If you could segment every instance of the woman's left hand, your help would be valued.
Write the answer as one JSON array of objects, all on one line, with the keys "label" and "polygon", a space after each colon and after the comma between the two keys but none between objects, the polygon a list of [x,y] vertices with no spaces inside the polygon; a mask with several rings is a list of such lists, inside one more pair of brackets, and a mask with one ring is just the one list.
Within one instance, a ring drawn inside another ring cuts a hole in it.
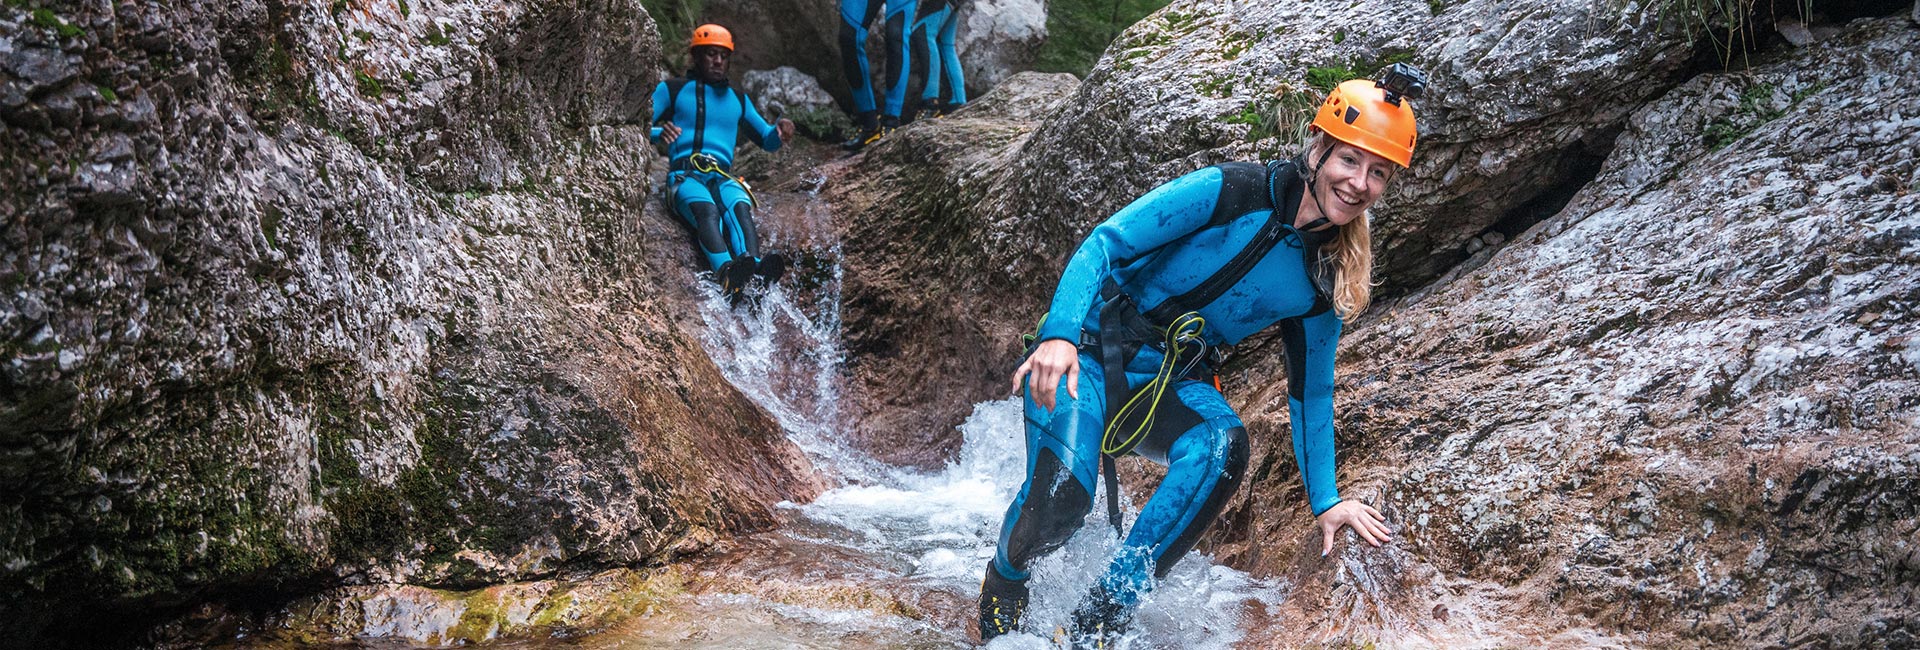
[{"label": "woman's left hand", "polygon": [[1374,508],[1358,501],[1344,500],[1319,515],[1318,520],[1323,532],[1323,557],[1330,553],[1336,535],[1341,527],[1350,527],[1370,544],[1376,547],[1390,541],[1392,533],[1386,526],[1384,517]]}]

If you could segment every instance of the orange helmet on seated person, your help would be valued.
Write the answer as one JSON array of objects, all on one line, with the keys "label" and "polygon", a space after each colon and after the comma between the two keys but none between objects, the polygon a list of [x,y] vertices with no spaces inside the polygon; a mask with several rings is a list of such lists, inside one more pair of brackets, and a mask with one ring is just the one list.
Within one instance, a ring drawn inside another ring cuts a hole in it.
[{"label": "orange helmet on seated person", "polygon": [[730,52],[735,50],[730,32],[725,28],[716,24],[707,24],[694,28],[690,48],[697,48],[704,45],[710,45],[724,48]]},{"label": "orange helmet on seated person", "polygon": [[1343,82],[1330,92],[1316,114],[1311,126],[1341,141],[1391,160],[1404,168],[1409,166],[1417,138],[1417,130],[1411,102],[1422,94],[1426,85],[1424,73],[1404,63],[1397,63],[1384,71],[1379,80],[1355,79]]}]

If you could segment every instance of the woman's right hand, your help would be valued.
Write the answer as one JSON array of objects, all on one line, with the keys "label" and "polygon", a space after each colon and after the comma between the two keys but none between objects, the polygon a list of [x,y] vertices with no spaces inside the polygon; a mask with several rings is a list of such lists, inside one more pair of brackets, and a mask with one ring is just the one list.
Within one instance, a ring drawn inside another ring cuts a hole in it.
[{"label": "woman's right hand", "polygon": [[1015,372],[1012,377],[1013,394],[1020,394],[1022,379],[1029,379],[1033,401],[1051,411],[1055,406],[1057,387],[1063,374],[1067,379],[1067,388],[1069,395],[1077,399],[1077,383],[1080,370],[1077,346],[1072,342],[1062,339],[1050,339],[1040,343],[1038,347]]}]

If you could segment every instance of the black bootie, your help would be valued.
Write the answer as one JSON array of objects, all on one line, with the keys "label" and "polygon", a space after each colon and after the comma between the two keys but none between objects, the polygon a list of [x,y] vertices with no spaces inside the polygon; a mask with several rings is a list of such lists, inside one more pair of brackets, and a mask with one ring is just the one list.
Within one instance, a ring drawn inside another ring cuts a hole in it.
[{"label": "black bootie", "polygon": [[1071,626],[1066,635],[1074,650],[1106,650],[1114,647],[1131,622],[1131,614],[1128,609],[1116,603],[1103,587],[1095,586],[1083,600],[1073,613]]},{"label": "black bootie", "polygon": [[979,628],[981,643],[986,643],[997,637],[1015,631],[1028,604],[1029,590],[1025,581],[1016,581],[1003,578],[990,560],[983,578],[979,603]]},{"label": "black bootie", "polygon": [[772,252],[760,258],[756,272],[769,285],[777,283],[784,274],[788,265],[788,260],[782,253]]}]

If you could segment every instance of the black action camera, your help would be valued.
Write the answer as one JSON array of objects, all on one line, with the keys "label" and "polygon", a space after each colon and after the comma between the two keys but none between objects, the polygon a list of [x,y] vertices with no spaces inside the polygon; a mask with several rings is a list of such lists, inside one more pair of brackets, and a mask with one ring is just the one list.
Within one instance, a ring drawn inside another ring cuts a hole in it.
[{"label": "black action camera", "polygon": [[1399,106],[1401,96],[1411,99],[1419,100],[1427,85],[1426,75],[1417,68],[1405,63],[1396,63],[1381,72],[1375,84],[1386,91],[1386,100]]}]

